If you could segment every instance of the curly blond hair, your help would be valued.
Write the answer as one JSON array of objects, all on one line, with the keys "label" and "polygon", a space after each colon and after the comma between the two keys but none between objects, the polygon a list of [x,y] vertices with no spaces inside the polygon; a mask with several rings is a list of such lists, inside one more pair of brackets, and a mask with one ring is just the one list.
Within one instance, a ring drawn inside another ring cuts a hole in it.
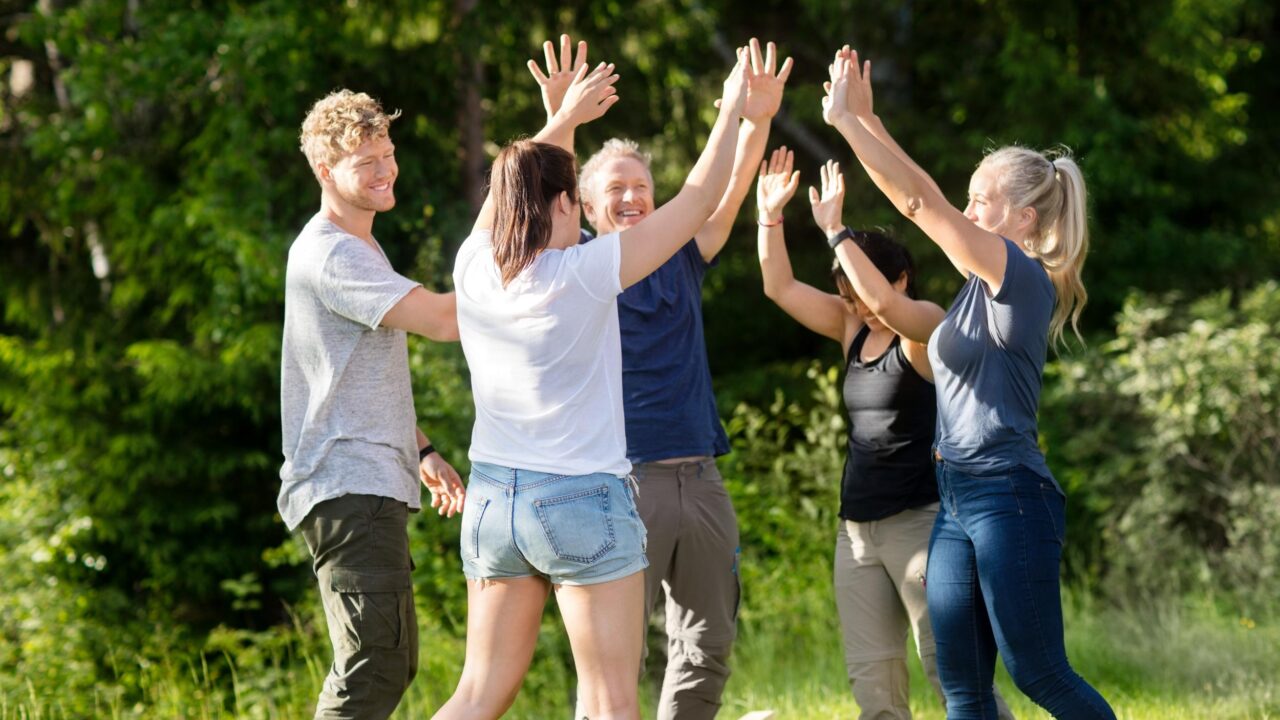
[{"label": "curly blond hair", "polygon": [[367,94],[341,89],[331,93],[318,101],[312,106],[302,124],[300,145],[313,169],[322,164],[332,167],[344,154],[352,152],[364,142],[388,135],[390,123],[401,115],[399,110],[389,115],[384,112],[380,103]]}]

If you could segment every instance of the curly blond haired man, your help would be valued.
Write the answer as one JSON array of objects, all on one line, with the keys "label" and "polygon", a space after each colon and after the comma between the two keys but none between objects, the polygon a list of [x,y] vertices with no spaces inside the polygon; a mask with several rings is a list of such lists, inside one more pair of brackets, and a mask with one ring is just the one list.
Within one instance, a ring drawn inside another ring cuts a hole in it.
[{"label": "curly blond haired man", "polygon": [[321,206],[291,245],[287,265],[281,387],[283,463],[278,507],[289,529],[299,529],[311,552],[335,655],[318,701],[315,718],[385,719],[393,712],[417,671],[418,644],[407,530],[408,513],[421,509],[419,478],[431,493],[431,506],[449,517],[461,509],[465,491],[457,474],[417,427],[408,364],[407,331],[441,342],[458,340],[454,294],[435,294],[396,272],[371,232],[374,216],[395,207],[394,186],[398,171],[388,127],[399,113],[389,115],[367,94],[338,90],[315,103],[302,124],[301,145],[321,189]]}]

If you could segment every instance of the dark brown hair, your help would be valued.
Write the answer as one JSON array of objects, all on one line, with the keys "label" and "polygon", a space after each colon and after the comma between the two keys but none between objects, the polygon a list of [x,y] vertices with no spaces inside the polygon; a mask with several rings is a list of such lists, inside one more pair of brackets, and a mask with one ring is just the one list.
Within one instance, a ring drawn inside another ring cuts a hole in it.
[{"label": "dark brown hair", "polygon": [[[905,291],[910,298],[916,298],[914,261],[908,249],[896,240],[886,231],[854,231],[852,240],[868,257],[871,262],[886,278],[890,283],[895,283],[905,272],[907,279]],[[837,260],[833,263],[831,274],[841,296],[849,300],[853,299],[855,295],[852,284]]]},{"label": "dark brown hair", "polygon": [[517,140],[502,149],[496,158],[491,173],[491,194],[495,207],[492,243],[494,258],[500,270],[504,287],[531,265],[550,240],[552,228],[552,205],[561,193],[566,193],[574,204],[578,200],[575,156],[558,146],[529,140]]}]

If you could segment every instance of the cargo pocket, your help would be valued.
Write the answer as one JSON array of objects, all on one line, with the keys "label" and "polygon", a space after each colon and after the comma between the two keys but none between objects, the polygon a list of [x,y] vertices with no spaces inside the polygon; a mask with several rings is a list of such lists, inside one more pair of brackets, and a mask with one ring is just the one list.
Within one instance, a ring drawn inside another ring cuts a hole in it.
[{"label": "cargo pocket", "polygon": [[352,650],[375,648],[388,649],[400,648],[408,642],[410,627],[410,612],[412,600],[410,570],[406,568],[369,568],[335,567],[329,570],[329,592],[325,598],[327,615],[330,623],[341,629],[340,637],[344,646]]},{"label": "cargo pocket", "polygon": [[609,489],[606,484],[597,488],[560,497],[535,500],[536,511],[547,539],[557,557],[562,560],[587,564],[596,562],[616,546],[616,539],[612,522],[609,516]]}]

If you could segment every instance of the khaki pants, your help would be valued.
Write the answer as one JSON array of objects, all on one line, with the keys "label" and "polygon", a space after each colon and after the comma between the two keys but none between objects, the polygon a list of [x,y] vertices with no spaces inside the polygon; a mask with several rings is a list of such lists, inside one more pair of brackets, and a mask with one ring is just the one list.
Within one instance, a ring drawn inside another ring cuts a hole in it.
[{"label": "khaki pants", "polygon": [[[937,673],[933,634],[928,618],[924,583],[929,539],[939,506],[935,504],[906,510],[882,520],[865,522],[841,521],[835,549],[834,583],[849,681],[863,720],[910,720],[908,676],[905,651],[908,628],[912,631],[924,673],[941,701],[943,697]],[[1005,700],[996,692],[997,711],[1001,720],[1014,720]]]},{"label": "khaki pants", "polygon": [[407,507],[403,502],[372,495],[347,495],[317,504],[299,526],[311,552],[325,610],[334,658],[317,704],[315,719],[383,720],[392,714],[416,673],[418,657],[418,634],[412,591],[407,529]]},{"label": "khaki pants", "polygon": [[650,565],[645,574],[646,618],[655,609],[660,595],[664,595],[668,657],[657,713],[658,720],[714,718],[720,707],[720,699],[730,672],[728,660],[736,634],[736,622],[740,591],[738,568],[739,537],[735,511],[712,457],[700,461],[676,464],[644,463],[633,468],[639,486],[638,509],[648,531],[647,555]]}]

